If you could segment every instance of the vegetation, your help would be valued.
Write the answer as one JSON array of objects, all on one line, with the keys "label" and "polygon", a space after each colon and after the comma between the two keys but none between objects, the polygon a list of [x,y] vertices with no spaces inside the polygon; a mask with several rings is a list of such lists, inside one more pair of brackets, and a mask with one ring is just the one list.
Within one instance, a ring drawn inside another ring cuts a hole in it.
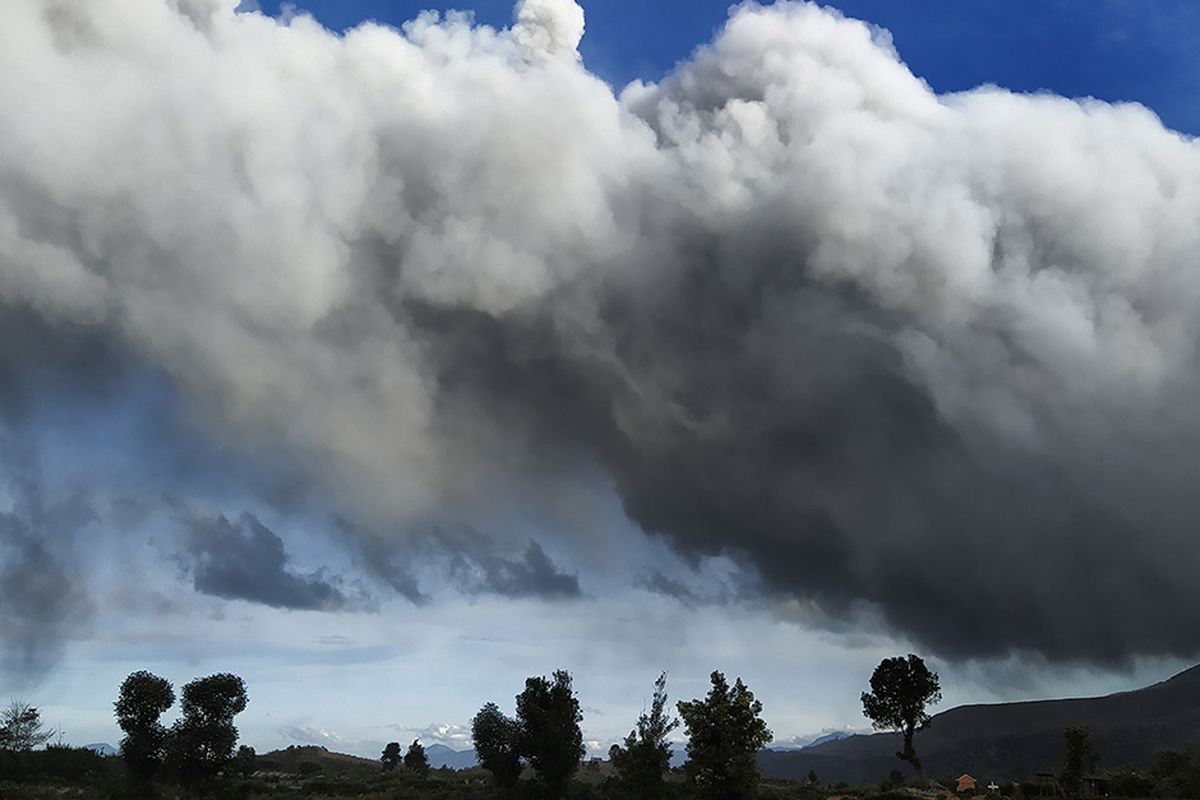
[{"label": "vegetation", "polygon": [[167,730],[158,719],[176,700],[171,684],[165,679],[145,671],[138,671],[129,675],[120,687],[118,698],[114,705],[118,725],[125,734],[120,743],[120,752],[131,774],[144,781],[156,776],[164,763],[166,752]]},{"label": "vegetation", "polygon": [[519,722],[504,715],[495,704],[488,702],[475,716],[472,723],[472,738],[477,757],[482,768],[490,772],[496,784],[510,800],[516,796],[516,791],[522,770],[520,742],[521,730]]},{"label": "vegetation", "polygon": [[[952,797],[945,781],[923,792],[908,786],[898,769],[869,786],[821,785],[814,771],[804,780],[760,779],[756,755],[772,736],[761,716],[762,706],[739,678],[731,687],[721,672],[711,673],[711,689],[704,698],[676,704],[687,737],[688,762],[672,770],[670,736],[681,724],[668,713],[665,672],[655,681],[652,701],[623,741],[609,749],[609,763],[593,760],[580,770],[583,753],[580,706],[567,671],[528,679],[510,719],[492,702],[482,707],[471,726],[480,766],[463,770],[431,769],[425,748],[415,739],[403,754],[399,742],[388,743],[377,761],[329,752],[319,747],[294,747],[260,756],[249,745],[238,746],[233,718],[247,706],[246,688],[240,677],[226,673],[197,679],[182,688],[180,718],[168,729],[159,720],[176,697],[169,681],[141,670],[123,681],[113,710],[123,733],[121,757],[107,758],[87,749],[51,745],[37,708],[15,701],[0,716],[0,798],[7,800],[110,800],[141,798],[148,800],[553,800],[823,800],[909,800]],[[1150,767],[1123,767],[1097,776],[1098,757],[1089,728],[1076,725],[1063,730],[1064,756],[1055,776],[1021,786],[1024,796],[1082,797],[1101,790],[1112,798],[1200,798],[1200,753],[1173,750],[1159,753]],[[862,695],[864,706],[880,713],[876,726],[916,732],[928,722],[924,706],[938,697],[937,679],[916,656],[885,660],[872,678],[872,693]],[[1018,796],[1013,785],[978,797]]]},{"label": "vegetation", "polygon": [[722,673],[715,671],[710,676],[712,687],[705,699],[678,703],[677,707],[689,738],[687,746],[688,759],[685,770],[696,797],[702,800],[740,800],[754,796],[760,779],[756,753],[772,739],[772,734],[761,717],[762,705],[739,678],[731,688]]},{"label": "vegetation", "polygon": [[672,750],[666,737],[679,726],[679,721],[668,716],[665,711],[667,701],[666,684],[666,673],[662,673],[655,683],[651,709],[638,718],[636,726],[625,739],[623,745],[613,745],[608,754],[614,773],[610,792],[631,800],[660,800],[668,795],[664,777],[669,769]]},{"label": "vegetation", "polygon": [[930,718],[926,707],[940,701],[941,695],[938,675],[930,671],[921,657],[911,654],[907,658],[899,657],[885,659],[877,666],[870,680],[871,691],[861,695],[864,712],[877,730],[894,730],[902,733],[904,750],[896,753],[897,757],[911,765],[916,772],[919,780],[924,782],[925,776],[923,767],[914,747],[914,734],[929,724]]},{"label": "vegetation", "polygon": [[0,714],[0,749],[20,752],[29,751],[46,743],[54,736],[54,731],[45,729],[42,723],[38,709],[20,700],[13,700]]}]

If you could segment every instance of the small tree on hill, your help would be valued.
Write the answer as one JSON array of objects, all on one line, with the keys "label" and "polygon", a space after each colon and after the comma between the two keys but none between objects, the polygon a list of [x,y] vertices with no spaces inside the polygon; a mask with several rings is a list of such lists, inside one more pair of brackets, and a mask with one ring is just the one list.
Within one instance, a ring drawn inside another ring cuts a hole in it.
[{"label": "small tree on hill", "polygon": [[703,800],[740,800],[753,797],[760,777],[757,762],[757,752],[771,740],[772,734],[761,717],[762,705],[738,677],[732,689],[721,672],[714,671],[710,676],[712,687],[706,698],[676,704],[689,738],[687,746],[688,760],[685,768],[699,798]]},{"label": "small tree on hill", "polygon": [[382,751],[381,758],[382,770],[386,772],[393,771],[404,762],[399,742],[389,742]]},{"label": "small tree on hill", "polygon": [[564,797],[571,777],[576,770],[584,754],[580,724],[582,717],[578,700],[574,695],[570,673],[563,670],[554,671],[552,681],[542,677],[527,678],[525,690],[516,698],[516,709],[520,727],[520,753],[527,758],[536,771],[544,796],[548,800],[559,800]]},{"label": "small tree on hill", "polygon": [[899,657],[885,659],[877,666],[870,680],[871,692],[862,692],[861,699],[865,714],[877,730],[898,730],[903,736],[904,750],[896,753],[897,757],[911,765],[923,783],[925,776],[923,767],[914,747],[914,734],[928,725],[930,718],[925,708],[940,701],[941,697],[938,675],[930,671],[920,657],[910,654],[907,658]]},{"label": "small tree on hill", "polygon": [[666,737],[679,726],[679,721],[668,716],[665,712],[667,700],[665,671],[656,681],[650,712],[640,714],[636,727],[625,739],[623,745],[613,745],[609,754],[620,790],[621,796],[635,800],[657,800],[665,796],[664,774],[669,768],[672,750]]},{"label": "small tree on hill", "polygon": [[143,670],[132,673],[123,681],[114,707],[118,725],[125,734],[120,743],[120,754],[131,773],[138,779],[149,780],[155,776],[164,762],[167,734],[167,730],[159,721],[161,716],[176,700],[170,681]]},{"label": "small tree on hill", "polygon": [[424,748],[418,740],[414,740],[408,749],[404,757],[404,766],[410,771],[419,776],[423,777],[427,775],[430,769],[426,753]]},{"label": "small tree on hill", "polygon": [[168,763],[182,783],[189,784],[204,784],[210,782],[232,758],[238,735],[237,729],[233,724],[233,717],[245,709],[248,702],[244,683],[240,677],[225,673],[197,679],[184,686],[182,692],[182,717],[173,725],[168,738]]},{"label": "small tree on hill", "polygon": [[480,765],[491,773],[496,783],[510,800],[514,797],[522,769],[520,750],[520,723],[502,713],[494,703],[486,703],[472,720],[473,745]]}]

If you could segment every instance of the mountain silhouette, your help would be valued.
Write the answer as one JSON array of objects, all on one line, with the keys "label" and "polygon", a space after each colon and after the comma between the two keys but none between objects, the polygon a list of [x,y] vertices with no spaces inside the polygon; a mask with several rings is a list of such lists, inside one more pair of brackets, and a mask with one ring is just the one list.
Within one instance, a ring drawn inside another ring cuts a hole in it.
[{"label": "mountain silhouette", "polygon": [[[1050,771],[1063,760],[1063,729],[1073,724],[1091,727],[1102,770],[1125,765],[1148,766],[1157,751],[1200,747],[1200,665],[1145,688],[1099,697],[960,706],[934,716],[929,727],[917,734],[915,745],[931,778],[966,772],[986,780],[1008,781],[1025,779],[1035,773]],[[763,751],[758,758],[764,776],[802,779],[813,770],[823,782],[877,781],[897,769],[907,775],[912,771],[894,755],[903,746],[900,734],[882,733],[871,735],[857,735],[795,751]]]}]

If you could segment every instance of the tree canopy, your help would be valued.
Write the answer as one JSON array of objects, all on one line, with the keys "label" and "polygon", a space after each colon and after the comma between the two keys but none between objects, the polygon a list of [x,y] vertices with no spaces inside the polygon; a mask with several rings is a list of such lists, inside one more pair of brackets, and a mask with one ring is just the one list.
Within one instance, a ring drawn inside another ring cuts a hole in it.
[{"label": "tree canopy", "polygon": [[489,702],[476,714],[472,722],[472,735],[474,748],[480,765],[491,773],[496,783],[509,798],[513,798],[522,769],[520,746],[520,722],[504,715],[495,704]]},{"label": "tree canopy", "polygon": [[635,800],[658,800],[666,795],[664,775],[669,768],[672,750],[666,737],[680,725],[679,720],[671,717],[665,711],[667,700],[665,671],[656,679],[650,711],[640,715],[634,728],[625,739],[622,745],[613,745],[609,754],[621,796]]},{"label": "tree canopy", "polygon": [[165,758],[167,731],[158,719],[175,702],[175,694],[169,681],[144,670],[131,673],[121,685],[118,698],[114,705],[118,725],[125,734],[120,743],[121,755],[133,775],[144,780],[152,778],[160,769]]},{"label": "tree canopy", "polygon": [[168,761],[183,783],[205,783],[214,778],[233,756],[238,734],[232,718],[245,709],[248,701],[245,686],[241,678],[232,674],[224,673],[197,679],[182,687],[182,715],[172,728],[168,740]]},{"label": "tree canopy", "polygon": [[941,701],[941,693],[938,675],[929,670],[922,658],[910,653],[907,658],[899,656],[882,660],[870,678],[870,692],[864,692],[861,696],[864,712],[877,730],[898,730],[903,736],[904,750],[896,753],[897,757],[911,764],[920,779],[924,780],[924,769],[914,747],[914,734],[929,724],[930,718],[926,707]]},{"label": "tree canopy", "polygon": [[761,717],[762,705],[739,677],[731,688],[722,673],[715,670],[710,676],[712,687],[705,699],[678,703],[677,707],[688,735],[686,772],[701,800],[740,800],[753,797],[760,777],[757,764],[757,752],[771,740],[772,734]]},{"label": "tree canopy", "polygon": [[404,757],[403,762],[406,769],[419,776],[424,776],[428,774],[430,768],[427,756],[424,747],[418,740],[414,740],[409,747]]},{"label": "tree canopy", "polygon": [[44,728],[39,710],[35,707],[21,700],[13,700],[0,714],[0,749],[15,751],[28,751],[43,745],[53,737],[55,732]]},{"label": "tree canopy", "polygon": [[584,754],[580,724],[582,716],[578,700],[574,695],[571,676],[567,671],[559,670],[553,673],[552,679],[533,677],[527,679],[525,689],[516,699],[516,710],[520,733],[520,752],[534,768],[545,797],[549,800],[557,800],[565,795],[567,786]]}]

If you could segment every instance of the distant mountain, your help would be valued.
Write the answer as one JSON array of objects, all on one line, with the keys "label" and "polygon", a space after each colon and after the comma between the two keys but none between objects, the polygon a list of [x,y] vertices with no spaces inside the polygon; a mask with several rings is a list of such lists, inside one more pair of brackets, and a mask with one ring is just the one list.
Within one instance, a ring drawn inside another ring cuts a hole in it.
[{"label": "distant mountain", "polygon": [[102,756],[110,757],[118,755],[119,751],[113,745],[106,743],[93,743],[91,744],[83,745],[83,749],[91,750]]},{"label": "distant mountain", "polygon": [[813,740],[799,749],[807,749],[819,746],[828,743],[848,738],[852,735],[844,731],[834,731],[818,737]]},{"label": "distant mountain", "polygon": [[425,748],[426,756],[431,767],[435,769],[443,767],[448,767],[455,770],[466,769],[476,766],[479,761],[474,750],[458,751],[440,744],[431,744]]},{"label": "distant mountain", "polygon": [[[1062,759],[1064,726],[1079,724],[1091,727],[1102,768],[1128,764],[1148,766],[1156,751],[1200,747],[1200,665],[1155,685],[1104,697],[961,706],[934,716],[929,728],[917,734],[915,745],[930,777],[968,772],[981,779],[1003,781],[1029,778],[1033,773],[1052,770]],[[899,734],[854,735],[795,751],[763,751],[758,758],[764,776],[803,778],[812,770],[822,782],[877,781],[896,768],[908,775],[911,769],[894,755],[903,746]]]}]

